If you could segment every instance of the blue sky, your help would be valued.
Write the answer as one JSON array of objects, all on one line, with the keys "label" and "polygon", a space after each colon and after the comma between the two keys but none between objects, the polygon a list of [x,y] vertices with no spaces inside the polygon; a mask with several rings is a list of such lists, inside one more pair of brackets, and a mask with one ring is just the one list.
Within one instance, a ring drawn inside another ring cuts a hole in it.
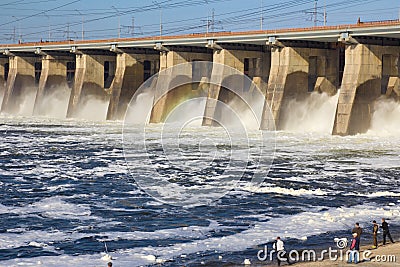
[{"label": "blue sky", "polygon": [[[313,16],[315,0],[164,0],[121,0],[117,1],[73,0],[0,0],[0,43],[10,43],[17,42],[21,37],[23,41],[53,40],[82,39],[82,21],[84,32],[84,39],[93,39],[121,37],[133,37],[152,36],[160,34],[160,12],[163,26],[162,35],[204,32],[208,30],[221,31],[232,31],[257,30],[261,28],[266,29],[301,27],[314,26]],[[318,25],[323,25],[324,6],[326,5],[327,17],[327,25],[355,23],[359,17],[364,21],[399,19],[400,1],[392,0],[317,0],[317,15]],[[214,12],[214,20],[211,19]]]}]

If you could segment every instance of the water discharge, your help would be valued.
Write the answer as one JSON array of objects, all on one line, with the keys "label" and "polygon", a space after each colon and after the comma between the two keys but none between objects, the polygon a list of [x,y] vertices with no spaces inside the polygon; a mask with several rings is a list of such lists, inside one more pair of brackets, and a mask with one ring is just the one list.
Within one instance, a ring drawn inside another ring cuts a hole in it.
[{"label": "water discharge", "polygon": [[263,98],[258,98],[249,100],[245,105],[238,97],[234,97],[228,104],[236,114],[227,114],[226,123],[233,125],[237,124],[241,124],[247,129],[251,130],[255,130],[259,129],[260,125],[260,120],[263,108],[265,102]]},{"label": "water discharge", "polygon": [[52,93],[48,94],[43,97],[42,104],[40,108],[40,114],[47,117],[53,118],[64,119],[66,116],[69,100],[71,89],[63,87],[59,87],[59,88],[54,89],[53,88]]},{"label": "water discharge", "polygon": [[129,121],[133,124],[139,124],[143,122],[143,118],[146,123],[148,123],[150,119],[149,106],[150,108],[153,104],[154,97],[152,92],[144,92],[142,93],[137,95],[132,101],[129,106],[130,106],[129,112],[124,115],[128,116]]},{"label": "water discharge", "polygon": [[25,89],[21,95],[18,100],[18,106],[15,112],[16,115],[24,116],[25,117],[32,116],[35,100],[36,95],[36,91],[35,88],[25,88]]},{"label": "water discharge", "polygon": [[102,99],[93,97],[93,98],[88,99],[78,108],[77,113],[77,118],[94,121],[104,121],[106,117],[109,101]]},{"label": "water discharge", "polygon": [[296,100],[294,99],[289,101],[285,111],[286,116],[283,119],[283,129],[287,131],[304,133],[308,132],[327,133],[331,133],[333,128],[334,120],[339,93],[339,92],[334,96],[330,96],[325,93],[312,92],[308,97],[301,101]]},{"label": "water discharge", "polygon": [[4,89],[2,90],[0,90],[0,107],[1,107],[4,95],[5,91]]},{"label": "water discharge", "polygon": [[381,98],[383,99],[378,99],[375,103],[374,108],[374,112],[372,118],[369,134],[386,135],[396,135],[400,133],[400,103],[392,99],[387,99]]}]

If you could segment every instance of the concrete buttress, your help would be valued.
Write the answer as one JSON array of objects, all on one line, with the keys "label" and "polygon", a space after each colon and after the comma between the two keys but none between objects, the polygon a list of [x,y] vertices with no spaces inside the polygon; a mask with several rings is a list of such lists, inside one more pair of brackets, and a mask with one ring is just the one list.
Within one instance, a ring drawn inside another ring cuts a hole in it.
[{"label": "concrete buttress", "polygon": [[[80,108],[90,99],[96,99],[105,101],[109,101],[109,95],[106,89],[106,84],[111,84],[110,79],[111,81],[114,75],[106,75],[105,70],[106,62],[115,62],[115,56],[88,54],[83,53],[76,55],[76,63],[75,78],[70,97],[67,114],[68,118],[77,116]],[[110,68],[110,72],[115,71]]]},{"label": "concrete buttress", "polygon": [[[192,68],[186,68],[184,69],[180,67],[169,69],[168,68],[184,63],[195,61],[212,61],[212,54],[205,49],[204,52],[189,51],[180,51],[177,48],[176,50],[160,52],[160,74],[158,78],[152,111],[150,119],[150,123],[156,123],[163,122],[171,111],[178,105],[184,101],[196,97],[205,95],[205,92],[193,84],[192,83]],[[166,88],[172,88],[166,94]]]},{"label": "concrete buttress", "polygon": [[321,93],[323,92],[332,95],[336,94],[338,85],[338,67],[337,63],[338,55],[337,51],[333,48],[319,48],[305,47],[286,46],[282,47],[273,47],[271,53],[271,67],[266,96],[266,102],[264,106],[261,129],[274,129],[281,130],[286,117],[290,115],[287,109],[292,99],[301,100],[306,98],[310,92],[316,91]]},{"label": "concrete buttress", "polygon": [[370,126],[375,100],[377,99],[389,89],[396,90],[396,78],[389,79],[391,75],[398,75],[397,67],[385,68],[386,63],[382,64],[388,57],[389,67],[392,58],[399,58],[399,48],[394,46],[385,46],[359,43],[346,46],[346,61],[341,89],[337,107],[333,132],[334,135],[352,135],[366,132]]},{"label": "concrete buttress", "polygon": [[45,113],[51,103],[51,99],[47,99],[48,96],[55,96],[55,94],[60,91],[66,92],[70,92],[67,81],[67,63],[75,60],[69,56],[56,56],[46,55],[42,57],[42,69],[38,89],[35,100],[34,110],[33,115],[45,115]]},{"label": "concrete buttress", "polygon": [[111,96],[107,113],[107,120],[115,120],[122,119],[126,111],[128,105],[135,92],[146,79],[155,74],[158,63],[159,57],[158,55],[144,54],[140,54],[118,53],[116,61],[116,69],[115,76],[110,88]]},{"label": "concrete buttress", "polygon": [[[211,80],[215,82],[209,86],[208,94],[208,98],[205,109],[203,121],[203,126],[214,126],[219,124],[215,121],[219,121],[223,115],[218,107],[218,101],[228,104],[231,100],[238,99],[235,95],[239,92],[233,92],[232,88],[238,88],[243,87],[247,80],[245,81],[244,75],[248,75],[248,79],[252,81],[252,88],[255,84],[265,94],[265,85],[267,84],[270,65],[270,55],[269,51],[265,51],[262,47],[258,47],[254,46],[247,50],[235,49],[230,49],[226,48],[222,49],[215,49],[213,55],[213,62],[232,68],[243,74],[239,75],[236,74],[228,68],[221,67],[218,65],[214,65],[211,76]],[[249,88],[248,94],[252,94],[252,89]]]},{"label": "concrete buttress", "polygon": [[[9,57],[9,71],[4,95],[1,108],[1,112],[14,113],[18,113],[22,107],[23,102],[28,96],[33,98],[26,101],[30,102],[34,102],[34,94],[36,94],[35,75],[35,63],[39,60],[34,56],[20,56],[14,55]],[[32,111],[28,112],[31,113]]]}]

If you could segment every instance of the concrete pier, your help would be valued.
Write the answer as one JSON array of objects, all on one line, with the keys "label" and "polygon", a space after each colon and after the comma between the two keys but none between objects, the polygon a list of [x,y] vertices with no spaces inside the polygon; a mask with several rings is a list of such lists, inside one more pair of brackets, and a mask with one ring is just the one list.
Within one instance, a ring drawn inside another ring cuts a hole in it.
[{"label": "concrete pier", "polygon": [[68,118],[77,116],[79,108],[83,105],[90,99],[97,99],[107,101],[109,100],[109,95],[106,89],[110,86],[115,74],[115,62],[116,58],[114,54],[110,53],[102,54],[90,51],[81,51],[76,54],[76,66],[74,82],[69,102],[67,114]]},{"label": "concrete pier", "polygon": [[51,101],[46,101],[46,97],[53,95],[59,91],[70,91],[67,80],[67,66],[68,62],[72,62],[75,60],[73,56],[68,54],[66,55],[46,55],[42,56],[42,69],[39,82],[38,89],[36,96],[33,114],[36,115],[44,115],[47,108],[52,104]]},{"label": "concrete pier", "polygon": [[[273,119],[277,130],[282,129],[283,123],[286,116],[291,116],[286,112],[287,106],[292,99],[301,100],[306,98],[310,92],[316,91],[321,92],[325,92],[331,95],[336,94],[338,83],[338,53],[334,45],[327,44],[299,42],[299,43],[292,42],[271,48],[271,68],[266,97],[266,104],[264,107],[261,129],[269,129],[273,122],[269,121]],[[272,118],[268,118],[268,106],[271,110],[272,114]]]},{"label": "concrete pier", "polygon": [[112,120],[123,119],[129,102],[141,84],[151,76],[158,72],[159,66],[159,53],[154,50],[134,50],[127,53],[128,51],[116,54],[116,70],[114,79],[110,87],[111,96],[107,113],[107,120]]},{"label": "concrete pier", "polygon": [[[157,82],[157,87],[154,100],[159,99],[157,102],[153,103],[153,110],[150,118],[150,122],[155,123],[163,122],[168,114],[180,103],[185,100],[200,96],[204,96],[205,92],[196,88],[192,85],[192,69],[183,69],[179,68],[166,72],[161,72]],[[170,67],[180,64],[195,61],[212,61],[212,51],[205,48],[172,47],[168,47],[168,51],[160,51],[160,72]],[[175,88],[166,94],[164,94],[166,88]],[[187,84],[182,86],[175,86],[183,82]]]},{"label": "concrete pier", "polygon": [[[39,63],[41,59],[32,54],[30,55],[14,55],[10,56],[9,61],[9,71],[6,88],[4,95],[2,104],[1,108],[1,112],[14,113],[18,113],[20,110],[20,106],[25,97],[32,97],[33,99],[36,94],[37,88],[35,83],[40,72],[38,72],[38,64],[36,64],[36,76],[35,73],[35,63]],[[31,102],[35,101],[31,98]]]},{"label": "concrete pier", "polygon": [[395,99],[398,101],[400,100],[400,73],[398,77],[390,77],[388,83],[388,88],[386,94],[387,97]]},{"label": "concrete pier", "polygon": [[[373,112],[373,102],[388,91],[392,90],[396,91],[396,77],[398,77],[398,68],[397,64],[400,50],[398,46],[389,46],[359,43],[355,44],[347,45],[346,52],[346,63],[344,71],[343,80],[338,102],[333,132],[336,135],[351,135],[365,132],[369,129]],[[388,90],[389,84],[391,88]]]},{"label": "concrete pier", "polygon": [[4,57],[0,57],[0,99],[2,99],[4,95],[6,87],[6,82],[8,77],[9,65],[9,61],[8,57],[2,56]]},{"label": "concrete pier", "polygon": [[[219,63],[237,70],[242,73],[248,76],[261,90],[265,92],[265,86],[268,80],[270,65],[270,52],[264,46],[246,45],[231,46],[226,45],[226,46],[214,49],[213,58],[213,63]],[[222,86],[215,84],[211,84],[209,88],[208,95],[209,101],[207,101],[204,114],[203,125],[206,126],[212,126],[216,124],[215,120],[220,120],[222,115],[218,109],[217,100],[227,104],[232,100],[236,98],[235,93],[228,88],[234,88],[243,87],[245,81],[243,76],[231,75],[233,72],[228,69],[216,67],[213,67],[211,80],[219,82]],[[247,93],[251,95],[251,90]]]}]

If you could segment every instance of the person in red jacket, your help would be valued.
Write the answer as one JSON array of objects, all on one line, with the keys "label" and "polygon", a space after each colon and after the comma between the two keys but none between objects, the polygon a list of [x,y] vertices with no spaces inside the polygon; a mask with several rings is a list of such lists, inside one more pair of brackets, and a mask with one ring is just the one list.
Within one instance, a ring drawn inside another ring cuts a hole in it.
[{"label": "person in red jacket", "polygon": [[353,262],[357,264],[358,263],[359,255],[359,239],[357,233],[353,233],[353,238],[351,242],[350,249],[348,252],[348,263],[349,263]]}]

